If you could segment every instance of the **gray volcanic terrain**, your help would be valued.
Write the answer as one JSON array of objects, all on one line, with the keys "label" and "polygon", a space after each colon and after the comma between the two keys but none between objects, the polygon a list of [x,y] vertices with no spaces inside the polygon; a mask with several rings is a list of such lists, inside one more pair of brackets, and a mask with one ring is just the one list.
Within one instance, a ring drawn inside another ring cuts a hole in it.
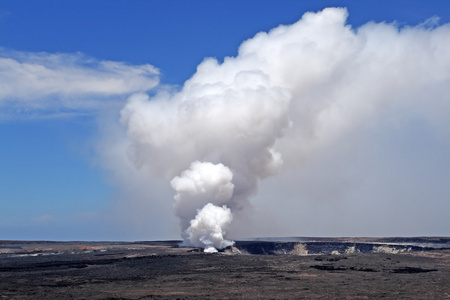
[{"label": "gray volcanic terrain", "polygon": [[377,299],[450,299],[450,238],[421,237],[417,238],[314,238],[256,239],[241,241],[216,253],[204,253],[200,248],[180,247],[178,241],[142,242],[86,242],[0,241],[0,295],[2,299],[232,299],[240,298],[251,299]]}]

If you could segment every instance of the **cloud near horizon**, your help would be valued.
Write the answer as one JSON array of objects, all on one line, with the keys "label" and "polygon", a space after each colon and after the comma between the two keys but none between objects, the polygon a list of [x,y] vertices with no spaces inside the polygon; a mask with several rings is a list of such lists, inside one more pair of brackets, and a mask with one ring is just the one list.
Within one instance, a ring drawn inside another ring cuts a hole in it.
[{"label": "cloud near horizon", "polygon": [[125,99],[128,95],[138,92],[146,92],[159,84],[159,70],[150,64],[138,65],[130,65],[122,62],[98,60],[79,53],[58,53],[54,54],[43,52],[36,53],[13,51],[0,48],[0,118],[7,119],[12,119],[23,116],[46,117],[56,116],[60,114],[83,113],[97,111],[110,105],[116,101]]}]

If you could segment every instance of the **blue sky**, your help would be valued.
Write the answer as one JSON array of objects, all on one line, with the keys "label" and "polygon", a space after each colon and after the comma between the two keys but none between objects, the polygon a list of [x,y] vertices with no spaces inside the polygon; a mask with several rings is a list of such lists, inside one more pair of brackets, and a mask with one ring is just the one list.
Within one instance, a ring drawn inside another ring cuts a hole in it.
[{"label": "blue sky", "polygon": [[[21,83],[5,64],[0,64],[0,88],[8,91],[0,95],[0,239],[93,240],[177,239],[177,222],[172,216],[154,223],[148,221],[171,210],[172,195],[163,188],[153,193],[169,197],[160,212],[151,205],[127,204],[127,188],[118,187],[117,177],[105,161],[101,149],[110,131],[106,120],[118,117],[118,112],[133,92],[145,92],[151,95],[160,87],[180,88],[194,73],[205,57],[215,57],[221,63],[226,56],[236,57],[241,43],[262,31],[267,31],[281,24],[291,24],[298,21],[306,11],[316,12],[331,6],[347,7],[349,16],[346,22],[356,28],[371,21],[393,23],[400,27],[415,26],[435,16],[440,17],[439,25],[450,22],[450,4],[446,1],[118,1],[15,1],[5,0],[0,3],[0,57],[24,64],[43,64],[53,71],[40,78],[40,71],[33,69],[30,74],[39,77],[33,84]],[[443,165],[449,165],[447,135],[434,128],[415,119],[408,119],[409,125],[396,130],[376,131],[380,144],[400,143],[383,155],[399,163],[397,171],[409,164],[409,158],[418,161],[424,152],[429,156],[419,173],[443,174]],[[379,231],[367,231],[367,235],[442,235],[450,232],[441,228],[449,223],[441,222],[429,227],[390,231],[388,226]],[[351,223],[344,223],[337,231],[317,230],[286,230],[288,224],[282,225],[279,230],[266,231],[268,235],[292,234],[305,235],[362,235],[366,233],[348,229]],[[425,210],[426,220],[440,218],[447,203],[437,202],[436,209]],[[311,213],[320,210],[331,215],[335,203],[321,210],[328,200],[311,207]],[[417,181],[423,182],[433,174],[406,182],[396,193],[406,196],[407,186]],[[444,199],[449,189],[430,182],[428,186]],[[384,207],[392,224],[399,206]],[[427,150],[416,150],[427,137],[432,139]],[[424,210],[421,202],[414,202],[413,216]],[[369,148],[377,155],[382,155],[385,148]],[[353,212],[367,209],[368,204],[358,204]],[[268,212],[264,210],[258,218],[263,219]],[[334,160],[331,164],[341,165],[342,161]],[[440,176],[438,183],[450,179]],[[331,189],[340,182],[331,182]],[[116,84],[124,78],[123,86]],[[392,116],[388,114],[383,117],[390,120]],[[409,206],[402,199],[400,205]],[[269,188],[279,183],[268,183]],[[419,128],[414,134],[409,130]]]}]

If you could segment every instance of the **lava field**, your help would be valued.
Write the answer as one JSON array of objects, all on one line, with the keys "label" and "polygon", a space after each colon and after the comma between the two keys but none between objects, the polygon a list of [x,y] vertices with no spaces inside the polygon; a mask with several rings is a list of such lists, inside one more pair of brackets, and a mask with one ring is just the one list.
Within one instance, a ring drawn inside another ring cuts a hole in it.
[{"label": "lava field", "polygon": [[234,246],[224,249],[217,253],[204,253],[199,249],[179,246],[179,241],[145,242],[68,242],[0,241],[0,298],[5,299],[380,299],[450,299],[450,238],[418,238],[359,239],[343,238],[294,238],[283,240],[263,240],[237,241]]}]

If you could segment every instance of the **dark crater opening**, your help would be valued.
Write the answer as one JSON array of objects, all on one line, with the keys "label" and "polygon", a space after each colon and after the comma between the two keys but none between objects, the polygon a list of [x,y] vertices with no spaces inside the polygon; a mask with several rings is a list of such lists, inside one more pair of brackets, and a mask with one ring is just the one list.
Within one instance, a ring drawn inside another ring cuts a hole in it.
[{"label": "dark crater opening", "polygon": [[323,238],[316,240],[288,241],[236,241],[233,246],[225,248],[221,251],[227,251],[238,252],[246,254],[263,255],[281,255],[285,254],[304,255],[335,254],[370,253],[390,253],[394,254],[399,253],[415,251],[428,251],[444,249],[449,249],[450,245],[447,240],[439,239],[433,242],[428,239],[413,238],[409,239],[403,238],[398,241],[394,238],[388,239],[381,239],[368,242],[364,241],[345,241],[337,239],[323,240]]}]

